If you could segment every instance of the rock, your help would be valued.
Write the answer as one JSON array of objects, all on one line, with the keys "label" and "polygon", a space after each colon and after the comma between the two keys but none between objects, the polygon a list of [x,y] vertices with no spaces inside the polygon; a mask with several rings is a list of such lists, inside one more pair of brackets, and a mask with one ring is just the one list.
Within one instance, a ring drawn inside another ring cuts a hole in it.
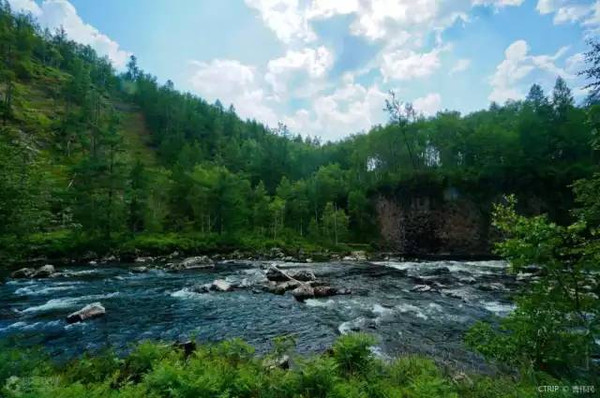
[{"label": "rock", "polygon": [[310,285],[306,284],[305,284],[298,287],[291,292],[295,299],[301,302],[303,302],[307,299],[316,297],[315,296],[315,290]]},{"label": "rock", "polygon": [[266,276],[269,281],[280,282],[285,282],[290,280],[290,277],[285,273],[278,268],[274,266],[270,266],[266,272]]},{"label": "rock", "polygon": [[142,266],[138,267],[136,267],[132,269],[131,268],[131,272],[136,273],[145,273],[149,272],[149,271],[148,267]]},{"label": "rock", "polygon": [[209,293],[211,289],[212,284],[205,284],[201,285],[197,285],[193,286],[190,290],[196,293]]},{"label": "rock", "polygon": [[22,268],[18,270],[11,273],[11,278],[17,279],[30,278],[36,273],[35,269],[31,268]]},{"label": "rock", "polygon": [[281,259],[285,257],[285,255],[281,249],[276,247],[270,250],[270,257],[276,259]]},{"label": "rock", "polygon": [[134,260],[135,263],[144,263],[153,262],[155,259],[152,257],[139,257]]},{"label": "rock", "polygon": [[297,262],[299,261],[295,258],[291,256],[287,256],[283,258],[282,261],[287,262]]},{"label": "rock", "polygon": [[351,253],[351,256],[355,258],[356,261],[366,261],[367,259],[366,253],[363,251],[355,251]]},{"label": "rock", "polygon": [[316,280],[316,277],[313,272],[312,272],[308,270],[296,270],[298,271],[294,271],[288,272],[288,275],[293,278],[299,281],[305,282],[314,281]]},{"label": "rock", "polygon": [[195,257],[190,257],[185,259],[180,263],[183,268],[187,269],[206,268],[210,268],[215,266],[211,259],[207,256],[197,256]]},{"label": "rock", "polygon": [[47,264],[35,271],[35,272],[32,277],[35,278],[47,278],[53,275],[56,271],[54,266],[49,264]]},{"label": "rock", "polygon": [[103,316],[107,313],[105,309],[100,303],[94,303],[89,305],[88,305],[78,311],[68,315],[66,320],[70,324],[81,322]]},{"label": "rock", "polygon": [[177,348],[182,350],[184,354],[184,358],[188,358],[196,349],[197,347],[196,342],[189,340],[188,341],[175,343],[174,346]]},{"label": "rock", "polygon": [[231,284],[224,280],[215,280],[211,285],[210,290],[221,292],[229,292],[233,290],[233,286]]},{"label": "rock", "polygon": [[287,282],[279,283],[271,282],[267,285],[265,286],[265,290],[273,294],[282,295],[287,291],[296,289],[296,288],[300,286],[300,283],[293,281],[289,281]]},{"label": "rock", "polygon": [[304,261],[307,263],[313,263],[313,259],[312,258],[308,258]]},{"label": "rock", "polygon": [[93,260],[89,261],[88,264],[92,266],[96,266],[98,264],[97,261]]},{"label": "rock", "polygon": [[314,293],[314,297],[318,298],[334,296],[338,294],[338,290],[330,286],[318,286],[313,289]]},{"label": "rock", "polygon": [[269,358],[265,359],[263,363],[264,367],[270,370],[277,369],[277,368],[286,370],[290,368],[290,357],[287,355],[283,355],[275,358]]}]

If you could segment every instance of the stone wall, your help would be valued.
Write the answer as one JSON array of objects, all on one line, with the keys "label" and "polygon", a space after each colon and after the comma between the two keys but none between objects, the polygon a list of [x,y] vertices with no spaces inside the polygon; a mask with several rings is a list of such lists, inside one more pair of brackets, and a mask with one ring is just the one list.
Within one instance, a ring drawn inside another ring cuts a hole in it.
[{"label": "stone wall", "polygon": [[381,237],[386,248],[396,252],[408,255],[485,255],[490,254],[490,245],[488,241],[489,218],[487,209],[483,210],[472,200],[466,197],[460,197],[456,191],[446,190],[442,195],[413,194],[405,193],[393,196],[387,196],[381,195],[376,198],[376,207]]}]

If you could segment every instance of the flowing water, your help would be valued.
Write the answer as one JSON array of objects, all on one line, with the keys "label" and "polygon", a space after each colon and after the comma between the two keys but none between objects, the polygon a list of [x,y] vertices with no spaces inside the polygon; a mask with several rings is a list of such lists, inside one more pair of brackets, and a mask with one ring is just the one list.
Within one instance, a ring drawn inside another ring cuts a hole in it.
[{"label": "flowing water", "polygon": [[[406,353],[423,353],[443,361],[470,367],[480,367],[481,359],[467,350],[462,342],[464,332],[477,320],[504,316],[513,309],[509,296],[517,281],[506,273],[506,263],[496,261],[478,262],[444,262],[394,262],[299,264],[266,262],[220,263],[212,270],[201,270],[170,273],[157,269],[141,274],[131,273],[126,265],[88,266],[59,269],[60,275],[49,279],[31,280],[7,280],[0,287],[0,340],[8,339],[21,346],[42,345],[55,356],[62,358],[111,346],[121,351],[137,341],[148,339],[170,341],[195,338],[204,343],[239,337],[254,345],[260,351],[268,350],[274,337],[294,334],[299,352],[306,353],[326,350],[339,334],[362,331],[377,335],[379,342],[376,350],[380,355],[391,357]],[[265,280],[265,269],[270,263],[285,268],[309,268],[320,279],[336,287],[352,289],[351,295],[309,300],[301,304],[288,294],[280,296],[265,292],[260,287]],[[68,326],[65,316],[93,302],[99,302],[106,307],[106,317]],[[221,278],[245,287],[228,293],[194,293],[191,288],[198,284],[208,283]],[[413,287],[435,283],[438,291],[416,292]]]}]

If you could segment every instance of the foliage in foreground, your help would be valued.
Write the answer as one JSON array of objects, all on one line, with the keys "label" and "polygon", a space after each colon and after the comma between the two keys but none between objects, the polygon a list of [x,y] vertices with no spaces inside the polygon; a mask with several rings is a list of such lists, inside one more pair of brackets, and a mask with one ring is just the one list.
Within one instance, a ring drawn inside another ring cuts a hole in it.
[{"label": "foliage in foreground", "polygon": [[495,212],[495,224],[505,235],[506,239],[497,245],[497,252],[510,262],[513,272],[527,272],[531,265],[537,266],[538,276],[527,285],[517,300],[517,309],[505,319],[501,321],[499,330],[495,330],[490,324],[479,323],[467,334],[467,342],[486,356],[510,365],[541,370],[574,380],[598,381],[598,363],[593,361],[600,353],[600,348],[596,342],[600,333],[600,285],[598,279],[600,271],[600,209],[597,204],[600,193],[600,174],[596,174],[592,179],[578,181],[574,186],[574,193],[579,207],[573,211],[574,221],[571,225],[562,226],[552,222],[545,216],[527,217],[518,214],[515,209],[516,200],[511,196],[507,205],[497,206]]},{"label": "foliage in foreground", "polygon": [[[154,343],[141,343],[124,360],[111,353],[92,357],[85,356],[65,365],[57,366],[33,353],[11,350],[0,351],[0,382],[3,386],[0,392],[7,397],[208,397],[338,397],[342,398],[365,397],[533,397],[537,395],[535,387],[526,381],[502,376],[494,377],[455,375],[441,369],[430,360],[417,357],[404,357],[389,363],[375,358],[369,348],[375,342],[371,336],[358,334],[341,337],[327,354],[308,358],[293,356],[291,370],[286,370],[268,365],[287,348],[280,343],[272,353],[263,358],[255,355],[253,348],[239,340],[227,341],[214,346],[201,346],[187,359],[183,352],[173,347]],[[547,377],[542,379],[542,384],[558,384]]]}]

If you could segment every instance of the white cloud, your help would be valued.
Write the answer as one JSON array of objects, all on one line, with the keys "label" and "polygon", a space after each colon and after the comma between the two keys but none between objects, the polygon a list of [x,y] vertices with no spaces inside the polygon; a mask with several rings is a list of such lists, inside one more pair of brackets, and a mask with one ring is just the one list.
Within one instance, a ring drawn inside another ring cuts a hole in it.
[{"label": "white cloud", "polygon": [[430,75],[440,68],[441,64],[439,57],[440,49],[435,49],[426,53],[420,53],[410,50],[399,49],[397,50],[388,52],[383,54],[381,68],[380,68],[384,81],[395,80],[407,80],[417,78],[425,77]]},{"label": "white cloud", "polygon": [[432,116],[436,114],[441,108],[442,96],[438,93],[431,93],[423,97],[415,99],[413,102],[414,109],[418,112],[426,116]]},{"label": "white cloud", "polygon": [[269,61],[267,67],[267,72],[265,79],[271,86],[276,96],[287,94],[290,90],[294,90],[297,94],[310,95],[324,83],[326,74],[333,64],[333,55],[324,45],[317,48],[305,48],[299,51],[288,50],[285,56]]},{"label": "white cloud", "polygon": [[600,1],[593,2],[577,0],[538,0],[536,8],[540,14],[544,15],[549,14],[554,14],[553,20],[554,24],[578,23],[592,29],[597,29],[600,25]]},{"label": "white cloud", "polygon": [[529,48],[527,42],[523,40],[518,40],[510,45],[505,52],[505,59],[498,65],[495,73],[491,78],[492,92],[489,97],[490,100],[502,103],[509,99],[518,99],[524,97],[523,86],[523,80],[534,71],[539,71],[544,72],[549,79],[554,79],[558,76],[568,79],[574,79],[575,75],[564,69],[557,66],[556,61],[563,57],[567,51],[566,47],[561,48],[553,55],[529,55]]},{"label": "white cloud", "polygon": [[218,99],[226,106],[231,103],[235,106],[237,113],[243,118],[252,118],[272,126],[276,125],[278,121],[276,114],[268,104],[265,92],[262,87],[262,82],[257,79],[255,69],[236,60],[224,60],[216,59],[209,62],[202,62],[194,61],[190,62],[191,73],[189,81],[193,91],[212,102]]},{"label": "white cloud", "polygon": [[299,0],[245,0],[246,5],[258,11],[265,25],[274,32],[278,39],[285,43],[289,43],[296,40],[307,42],[312,41],[317,37],[310,26],[305,10],[301,10]]},{"label": "white cloud", "polygon": [[32,0],[8,0],[11,6],[15,11],[29,12],[38,19],[41,26],[52,30],[56,30],[62,26],[69,38],[82,44],[92,46],[101,56],[108,56],[116,68],[121,68],[125,66],[130,54],[120,48],[119,44],[102,33],[94,27],[84,22],[78,14],[74,6],[68,0],[44,0],[40,7]]},{"label": "white cloud", "polygon": [[368,87],[355,83],[351,75],[346,75],[338,88],[331,93],[319,96],[314,100],[311,109],[301,109],[291,116],[284,118],[284,122],[293,130],[313,136],[318,136],[326,140],[337,140],[349,134],[368,130],[374,125],[385,122],[386,116],[383,110],[383,105],[387,95],[376,85]]},{"label": "white cloud", "polygon": [[13,11],[20,13],[31,13],[32,15],[37,17],[41,12],[40,8],[35,1],[31,0],[9,0],[8,2],[11,7]]},{"label": "white cloud", "polygon": [[471,60],[469,59],[459,59],[449,72],[450,75],[452,75],[465,71],[469,68],[471,64]]},{"label": "white cloud", "polygon": [[523,4],[524,0],[472,0],[472,4],[475,5],[493,6],[497,8],[500,8],[510,6],[519,6]]}]

